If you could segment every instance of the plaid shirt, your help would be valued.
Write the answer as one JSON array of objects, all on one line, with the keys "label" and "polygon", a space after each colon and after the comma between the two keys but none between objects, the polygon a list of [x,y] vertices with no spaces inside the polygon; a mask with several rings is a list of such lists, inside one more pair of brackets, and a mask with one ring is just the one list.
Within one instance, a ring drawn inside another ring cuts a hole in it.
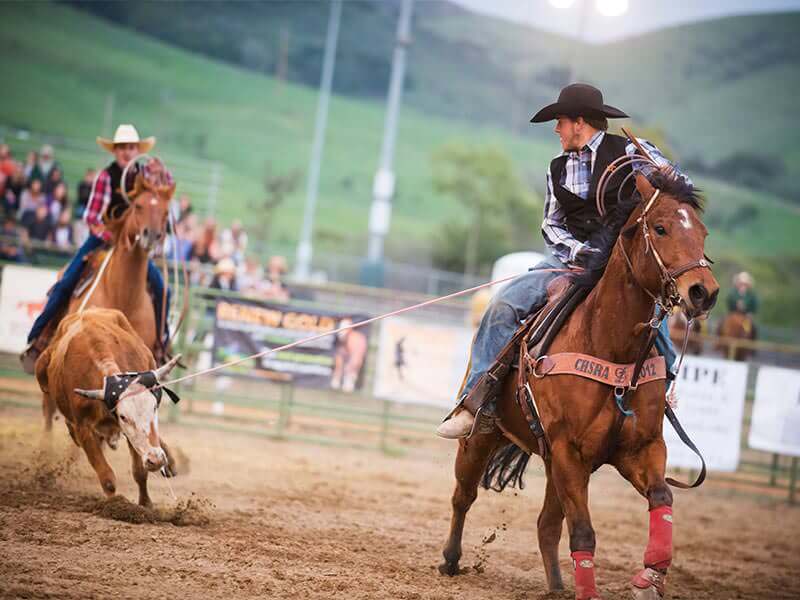
[{"label": "plaid shirt", "polygon": [[[555,257],[565,264],[573,263],[577,253],[587,244],[576,239],[568,230],[566,224],[566,214],[554,194],[552,177],[549,168],[546,175],[547,182],[544,207],[544,217],[542,225],[542,232],[546,245]],[[588,194],[597,151],[606,133],[599,130],[580,151],[563,152],[557,156],[568,156],[560,185],[586,201]],[[636,138],[659,166],[671,165],[670,161],[652,144],[642,138]],[[648,172],[652,167],[640,164],[632,166],[635,171]],[[631,155],[638,151],[633,143],[626,145],[626,154]],[[688,177],[681,174],[688,181]]]},{"label": "plaid shirt", "polygon": [[[111,178],[107,170],[103,168],[96,177],[92,187],[83,217],[86,223],[91,226],[102,226],[104,214],[110,203],[112,192]],[[164,172],[166,183],[171,185],[174,182],[170,172],[165,167]],[[104,241],[108,242],[111,238],[110,232],[104,230],[101,236]],[[143,169],[145,177],[147,177],[147,165]]]}]

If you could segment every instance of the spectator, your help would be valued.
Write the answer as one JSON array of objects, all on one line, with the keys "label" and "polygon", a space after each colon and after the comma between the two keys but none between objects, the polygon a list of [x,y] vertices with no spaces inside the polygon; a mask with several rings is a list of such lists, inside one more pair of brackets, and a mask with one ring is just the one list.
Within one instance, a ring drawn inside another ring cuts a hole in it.
[{"label": "spectator", "polygon": [[38,156],[36,152],[32,150],[28,152],[26,156],[26,160],[23,169],[24,177],[26,183],[30,181],[34,173],[34,171],[37,167]]},{"label": "spectator", "polygon": [[3,220],[3,225],[0,231],[0,260],[16,262],[23,262],[25,258],[22,246],[22,239],[20,231],[14,219],[11,215],[6,215]]},{"label": "spectator", "polygon": [[62,171],[61,167],[54,159],[53,147],[48,144],[44,144],[41,148],[38,159],[35,163],[28,177],[29,180],[34,179],[40,179],[46,187],[54,170]]},{"label": "spectator", "polygon": [[50,172],[47,178],[45,179],[44,188],[45,193],[51,194],[54,190],[60,183],[64,183],[63,173],[60,168],[56,165]]},{"label": "spectator", "polygon": [[197,259],[201,264],[216,263],[221,257],[221,253],[219,248],[219,244],[216,239],[216,221],[210,217],[206,219],[203,229],[198,235],[193,247],[192,253],[192,257]]},{"label": "spectator", "polygon": [[240,290],[244,293],[255,296],[261,295],[263,284],[263,273],[261,268],[257,261],[250,257],[246,257],[243,268],[240,274],[238,282]]},{"label": "spectator", "polygon": [[82,218],[89,199],[96,175],[96,171],[92,168],[88,168],[85,173],[82,179],[78,184],[77,189],[77,194],[75,210],[75,215],[76,219]]},{"label": "spectator", "polygon": [[186,220],[189,216],[193,214],[193,209],[189,195],[184,194],[180,196],[179,203],[178,222],[182,222]]},{"label": "spectator", "polygon": [[243,229],[241,221],[237,219],[233,221],[230,228],[223,231],[221,238],[221,244],[224,256],[230,256],[238,264],[242,264],[247,246],[248,239],[247,234]]},{"label": "spectator", "polygon": [[272,300],[279,302],[287,302],[290,298],[290,294],[283,281],[283,277],[288,270],[285,257],[276,255],[270,258],[267,266],[268,274],[268,278],[264,287],[263,295],[265,299]]},{"label": "spectator", "polygon": [[165,254],[166,260],[172,260],[176,258],[181,261],[188,261],[191,256],[193,244],[190,231],[186,221],[176,223],[176,235],[169,235]]},{"label": "spectator", "polygon": [[52,241],[53,226],[46,204],[42,204],[36,208],[32,222],[27,227],[29,239],[44,242]]},{"label": "spectator", "polygon": [[61,181],[50,194],[47,200],[52,223],[58,222],[60,215],[68,209],[68,205],[67,188],[66,183]]},{"label": "spectator", "polygon": [[47,200],[45,195],[42,190],[42,182],[38,179],[32,179],[26,189],[22,191],[19,202],[19,219],[21,224],[27,228],[30,223],[34,220],[34,215],[40,207],[43,207],[47,213]]},{"label": "spectator", "polygon": [[5,214],[16,217],[19,211],[20,203],[20,197],[23,190],[25,181],[23,169],[21,165],[17,164],[16,169],[10,177],[6,179],[4,196],[2,198],[3,209]]},{"label": "spectator", "polygon": [[4,143],[0,145],[0,173],[4,174],[7,177],[11,177],[17,171],[17,164],[14,160],[8,145]]},{"label": "spectator", "polygon": [[74,241],[73,230],[71,222],[71,212],[68,208],[59,213],[55,227],[52,234],[52,240],[59,249],[71,250],[74,245]]},{"label": "spectator", "polygon": [[237,292],[238,288],[236,277],[236,266],[232,259],[228,258],[223,258],[215,267],[214,272],[214,276],[209,288]]}]

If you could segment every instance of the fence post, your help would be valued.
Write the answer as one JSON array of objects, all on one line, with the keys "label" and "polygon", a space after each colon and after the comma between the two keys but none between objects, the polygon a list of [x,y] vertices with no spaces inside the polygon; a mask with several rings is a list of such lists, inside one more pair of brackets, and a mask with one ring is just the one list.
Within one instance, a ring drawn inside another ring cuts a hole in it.
[{"label": "fence post", "polygon": [[793,457],[791,463],[790,481],[789,488],[789,504],[794,506],[795,502],[797,478],[798,457]]},{"label": "fence post", "polygon": [[779,459],[779,456],[776,452],[772,457],[771,469],[770,476],[770,480],[769,484],[771,487],[775,487],[777,482],[777,475]]},{"label": "fence post", "polygon": [[[190,323],[193,307],[192,305],[193,295],[191,287],[188,285],[184,292],[187,296],[188,300],[187,305],[187,313],[179,331],[177,332],[176,351],[183,356],[182,361],[188,365],[187,349],[187,332],[190,327]],[[168,423],[177,423],[180,417],[180,410],[178,405],[170,402],[170,407],[168,413]],[[183,386],[182,382],[175,385],[175,392],[180,397]],[[183,375],[185,370],[178,366],[176,375],[179,377]],[[191,415],[192,409],[192,400],[189,398],[188,403],[189,408],[187,412]]]}]

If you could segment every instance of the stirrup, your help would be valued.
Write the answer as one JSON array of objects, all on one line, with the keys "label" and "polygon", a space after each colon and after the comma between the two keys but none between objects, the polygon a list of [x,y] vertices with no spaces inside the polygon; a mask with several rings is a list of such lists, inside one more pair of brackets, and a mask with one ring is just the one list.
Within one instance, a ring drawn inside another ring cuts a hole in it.
[{"label": "stirrup", "polygon": [[479,408],[474,417],[474,421],[472,430],[466,438],[470,438],[474,433],[485,434],[492,433],[497,427],[498,416],[497,415],[494,399],[486,402]]}]

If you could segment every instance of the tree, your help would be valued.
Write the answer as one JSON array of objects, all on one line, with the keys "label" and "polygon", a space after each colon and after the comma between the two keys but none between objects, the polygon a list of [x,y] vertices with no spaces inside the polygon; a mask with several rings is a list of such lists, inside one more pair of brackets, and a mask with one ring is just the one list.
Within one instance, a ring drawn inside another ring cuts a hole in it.
[{"label": "tree", "polygon": [[465,274],[475,275],[481,267],[489,265],[501,254],[518,248],[531,246],[532,236],[541,213],[541,204],[525,188],[515,170],[512,160],[503,149],[493,146],[475,146],[463,143],[449,143],[435,152],[433,158],[433,180],[435,190],[458,201],[466,210],[467,224],[450,222],[444,225],[435,242],[434,261],[446,269],[462,264]]},{"label": "tree", "polygon": [[259,242],[263,248],[270,240],[271,227],[276,209],[297,189],[302,174],[296,170],[284,174],[274,174],[271,166],[268,162],[264,167],[263,184],[264,194],[260,200],[251,202],[250,206],[257,221],[254,236]]}]

